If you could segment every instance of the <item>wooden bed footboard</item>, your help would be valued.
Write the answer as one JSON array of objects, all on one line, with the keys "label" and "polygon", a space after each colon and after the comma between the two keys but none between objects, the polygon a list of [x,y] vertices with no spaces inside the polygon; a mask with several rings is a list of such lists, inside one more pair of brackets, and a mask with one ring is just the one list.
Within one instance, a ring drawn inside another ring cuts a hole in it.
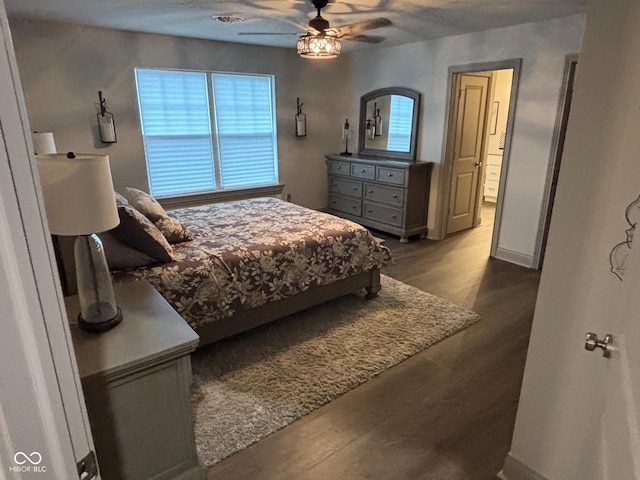
[{"label": "wooden bed footboard", "polygon": [[203,325],[196,330],[200,338],[200,347],[231,336],[305,309],[362,289],[366,289],[366,298],[371,299],[376,297],[381,288],[379,269],[374,269],[333,283],[329,285],[312,288],[294,296],[277,301],[268,303],[257,308],[240,312],[233,316],[222,320]]}]

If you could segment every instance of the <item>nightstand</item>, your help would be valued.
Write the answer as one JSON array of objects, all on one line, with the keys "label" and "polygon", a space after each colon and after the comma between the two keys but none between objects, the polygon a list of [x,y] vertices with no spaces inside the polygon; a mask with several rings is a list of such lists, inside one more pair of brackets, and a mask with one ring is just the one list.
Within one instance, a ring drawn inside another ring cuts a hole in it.
[{"label": "nightstand", "polygon": [[194,440],[190,397],[191,375],[190,355],[198,344],[199,337],[152,286],[143,280],[114,284],[117,302],[122,311],[124,321],[109,331],[97,334],[81,330],[75,322],[79,311],[77,296],[67,298],[66,303],[77,361],[99,464],[103,480],[166,480],[170,479],[201,480],[205,478],[205,471],[198,463]]}]

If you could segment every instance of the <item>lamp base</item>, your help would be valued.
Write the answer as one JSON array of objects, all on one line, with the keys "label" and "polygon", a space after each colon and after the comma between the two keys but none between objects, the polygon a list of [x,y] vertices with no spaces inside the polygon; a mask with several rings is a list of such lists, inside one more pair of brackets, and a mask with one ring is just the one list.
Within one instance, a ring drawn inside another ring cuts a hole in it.
[{"label": "lamp base", "polygon": [[343,152],[341,152],[340,155],[343,156],[351,156],[352,154],[351,152],[347,151]]},{"label": "lamp base", "polygon": [[[113,318],[100,321],[88,321],[83,318],[81,314],[78,315],[78,326],[86,331],[99,333],[108,331],[117,325],[122,321],[123,316],[120,308],[118,306],[116,314]],[[99,310],[103,308],[103,305],[98,304],[94,304],[90,306],[91,311],[94,309]],[[103,304],[110,308],[111,308],[111,304]]]}]

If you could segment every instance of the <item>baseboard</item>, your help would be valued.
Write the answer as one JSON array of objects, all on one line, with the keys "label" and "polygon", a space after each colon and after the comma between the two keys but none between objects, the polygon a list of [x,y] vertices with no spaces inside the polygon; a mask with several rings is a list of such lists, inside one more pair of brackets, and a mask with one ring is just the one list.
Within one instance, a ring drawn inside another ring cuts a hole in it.
[{"label": "baseboard", "polygon": [[529,268],[535,268],[535,265],[533,256],[524,254],[506,249],[498,247],[495,254],[495,258]]},{"label": "baseboard", "polygon": [[546,478],[513,457],[508,453],[504,463],[503,469],[497,476],[502,480],[547,480]]}]

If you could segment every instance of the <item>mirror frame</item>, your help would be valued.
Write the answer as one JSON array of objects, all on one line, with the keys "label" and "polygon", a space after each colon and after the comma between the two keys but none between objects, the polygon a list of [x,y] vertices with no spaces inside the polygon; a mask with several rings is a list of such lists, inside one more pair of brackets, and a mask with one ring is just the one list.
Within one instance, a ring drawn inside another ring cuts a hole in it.
[{"label": "mirror frame", "polygon": [[[365,94],[361,97],[360,104],[359,135],[359,155],[366,156],[408,161],[414,162],[416,159],[417,135],[418,129],[421,95],[419,92],[408,88],[400,87],[389,87],[372,91]],[[387,95],[398,95],[408,97],[414,100],[412,119],[412,127],[409,152],[398,152],[379,149],[366,148],[365,144],[366,136],[366,105],[370,100]]]}]

